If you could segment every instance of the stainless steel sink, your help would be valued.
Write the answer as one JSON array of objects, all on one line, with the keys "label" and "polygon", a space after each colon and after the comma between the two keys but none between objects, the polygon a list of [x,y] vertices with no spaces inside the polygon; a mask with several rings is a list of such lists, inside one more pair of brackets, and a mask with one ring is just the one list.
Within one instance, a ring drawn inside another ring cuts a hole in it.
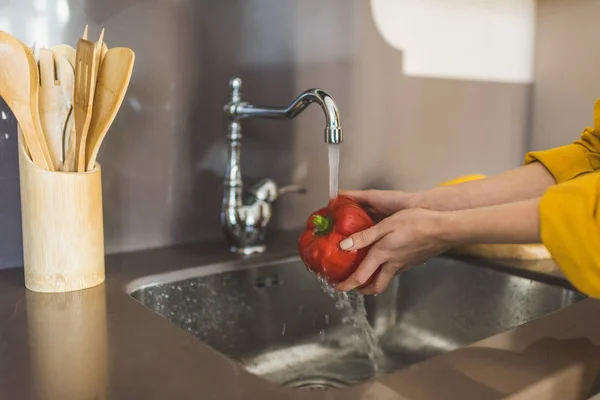
[{"label": "stainless steel sink", "polygon": [[[249,371],[267,380],[284,386],[311,389],[323,389],[348,386],[458,348],[541,317],[581,300],[584,296],[569,290],[474,266],[457,260],[438,258],[398,275],[383,295],[365,297],[354,295],[345,300],[324,290],[316,276],[306,270],[298,258],[247,266],[240,263],[219,264],[146,278],[133,284],[131,296],[233,360],[240,363]],[[369,324],[375,331],[364,329],[361,311],[363,302]],[[378,342],[374,348],[370,342]]]}]

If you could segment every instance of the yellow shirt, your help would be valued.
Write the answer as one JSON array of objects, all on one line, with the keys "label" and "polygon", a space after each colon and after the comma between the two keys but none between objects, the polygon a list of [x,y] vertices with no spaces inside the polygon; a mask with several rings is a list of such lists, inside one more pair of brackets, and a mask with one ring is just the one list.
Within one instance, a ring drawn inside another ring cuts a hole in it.
[{"label": "yellow shirt", "polygon": [[594,128],[586,128],[578,141],[568,145],[544,151],[532,152],[526,155],[525,163],[540,162],[546,167],[556,180],[557,184],[548,189],[541,199],[540,206],[541,234],[542,241],[566,276],[575,287],[591,297],[600,298],[600,170],[600,117],[600,99],[594,105]]}]

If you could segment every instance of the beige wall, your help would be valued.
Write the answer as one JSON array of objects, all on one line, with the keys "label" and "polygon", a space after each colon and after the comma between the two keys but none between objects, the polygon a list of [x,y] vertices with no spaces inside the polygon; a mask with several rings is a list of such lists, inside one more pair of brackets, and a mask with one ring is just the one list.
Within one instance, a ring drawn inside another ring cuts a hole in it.
[{"label": "beige wall", "polygon": [[591,126],[593,122],[593,106],[596,99],[600,98],[600,31],[598,27],[598,17],[600,13],[600,2],[596,0],[539,0],[538,4],[535,53],[532,144],[533,149],[545,149],[569,143],[577,139],[585,126]]},{"label": "beige wall", "polygon": [[[306,88],[321,87],[331,93],[339,105],[346,139],[342,149],[341,186],[348,188],[391,188],[413,190],[426,188],[456,175],[475,172],[494,174],[520,164],[524,150],[530,98],[528,85],[410,77],[402,76],[402,54],[388,46],[376,31],[367,0],[243,0],[235,1],[189,0],[84,0],[71,2],[71,17],[64,26],[52,25],[51,38],[73,44],[87,22],[94,36],[105,26],[108,46],[126,45],[136,50],[136,64],[128,95],[98,157],[103,167],[106,250],[116,252],[221,237],[219,216],[226,159],[225,124],[221,110],[228,97],[227,82],[236,73],[244,79],[243,95],[249,102],[275,105],[288,103]],[[269,176],[283,184],[296,183],[306,186],[309,195],[284,197],[277,205],[275,227],[300,228],[307,214],[327,200],[327,152],[322,140],[324,120],[320,110],[311,108],[294,121],[246,121],[242,149],[242,172],[250,181]],[[10,237],[10,243],[0,250],[0,267],[20,262],[18,206],[14,127],[0,120],[0,131],[7,130],[10,140],[0,141],[0,151],[12,155],[0,160],[0,182],[8,182],[0,192],[0,217],[6,216],[8,223],[0,225],[0,238]],[[0,0],[0,14],[13,22],[14,34],[26,40],[33,1]]]}]

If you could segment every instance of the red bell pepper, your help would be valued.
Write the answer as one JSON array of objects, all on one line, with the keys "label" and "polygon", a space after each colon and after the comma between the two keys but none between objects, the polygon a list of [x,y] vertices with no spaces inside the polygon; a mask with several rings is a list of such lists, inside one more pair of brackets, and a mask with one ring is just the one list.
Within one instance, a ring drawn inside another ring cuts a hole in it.
[{"label": "red bell pepper", "polygon": [[[353,198],[346,196],[340,196],[329,201],[328,206],[317,211],[308,218],[305,230],[299,239],[298,246],[300,256],[307,268],[322,277],[334,285],[347,279],[356,269],[364,259],[369,249],[368,247],[357,251],[344,251],[339,246],[340,242],[347,237],[355,233],[372,227],[375,223],[366,212]],[[367,286],[372,280],[360,287]]]}]

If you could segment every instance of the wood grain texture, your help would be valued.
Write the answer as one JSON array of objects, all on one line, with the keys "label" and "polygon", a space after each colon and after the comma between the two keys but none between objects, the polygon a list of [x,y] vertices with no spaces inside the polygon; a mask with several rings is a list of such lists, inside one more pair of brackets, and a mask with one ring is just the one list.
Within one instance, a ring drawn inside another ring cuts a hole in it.
[{"label": "wood grain texture", "polygon": [[71,112],[68,117],[67,122],[65,128],[65,136],[64,140],[65,148],[65,159],[62,166],[61,171],[68,172],[76,172],[76,158],[77,154],[76,147],[76,133],[74,119],[74,109],[72,106]]},{"label": "wood grain texture", "polygon": [[68,45],[64,44],[56,45],[50,48],[55,55],[60,55],[66,59],[74,70],[76,62],[76,50],[72,47]]},{"label": "wood grain texture", "polygon": [[39,100],[40,78],[38,65],[35,57],[28,47],[22,44],[25,50],[25,53],[28,61],[30,81],[30,106],[31,116],[34,126],[37,138],[47,163],[49,171],[56,171],[56,166],[53,162],[42,126],[39,109]]},{"label": "wood grain texture", "polygon": [[100,67],[103,57],[104,50],[106,46],[103,40],[105,31],[106,30],[102,29],[99,39],[95,44],[95,66],[94,79],[93,83],[95,87],[97,81]]},{"label": "wood grain texture", "polygon": [[64,158],[64,133],[67,120],[71,107],[73,93],[74,75],[73,69],[65,58],[59,55],[55,57],[54,53],[49,49],[41,48],[40,53],[39,65],[40,67],[40,86],[39,103],[41,123],[51,155],[54,166],[60,168]]},{"label": "wood grain texture", "polygon": [[96,77],[95,78],[97,61],[96,52],[96,43],[84,39],[80,39],[77,44],[76,55],[75,80],[74,97],[74,111],[76,135],[76,167],[78,172],[84,172],[86,164],[85,161],[86,143],[89,126],[91,120]]},{"label": "wood grain texture", "polygon": [[77,173],[51,172],[38,167],[26,155],[22,144],[19,148],[19,156],[25,285],[30,290],[40,292],[65,292],[87,288],[100,284],[105,278],[103,221],[101,179],[101,170],[99,164],[91,172]]},{"label": "wood grain texture", "polygon": [[41,167],[51,171],[55,170],[47,147],[39,119],[38,104],[39,76],[37,64],[29,50],[25,45],[7,33],[0,30],[0,95],[6,102],[17,119],[23,131],[22,137],[25,142],[26,148],[35,163]]},{"label": "wood grain texture", "polygon": [[135,56],[133,50],[126,48],[111,48],[106,54],[103,60],[100,70],[94,97],[94,103],[92,118],[90,125],[86,146],[86,157],[87,163],[86,170],[92,169],[95,164],[97,155],[102,142],[121,105],[127,90],[130,80],[133,68]]},{"label": "wood grain texture", "polygon": [[548,250],[544,245],[538,244],[483,244],[481,245],[472,245],[454,248],[448,251],[448,254],[464,255],[492,259],[534,260],[544,260],[552,258]]}]

